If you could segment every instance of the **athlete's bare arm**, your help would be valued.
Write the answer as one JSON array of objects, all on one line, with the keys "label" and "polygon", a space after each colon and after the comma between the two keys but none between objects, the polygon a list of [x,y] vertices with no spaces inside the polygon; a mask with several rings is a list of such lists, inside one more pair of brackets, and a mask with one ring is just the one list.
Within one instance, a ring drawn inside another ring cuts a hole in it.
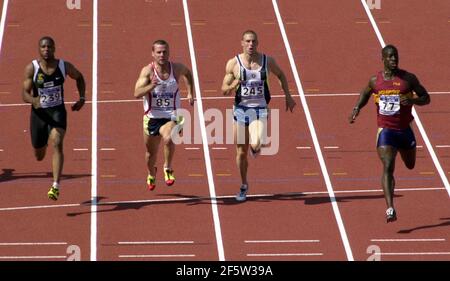
[{"label": "athlete's bare arm", "polygon": [[36,109],[40,108],[40,101],[39,97],[33,97],[32,91],[33,87],[33,82],[34,68],[32,63],[31,63],[26,66],[24,74],[24,77],[22,95],[23,101],[27,103],[31,103],[34,108]]},{"label": "athlete's bare arm", "polygon": [[401,98],[401,104],[404,105],[410,105],[412,104],[422,106],[420,105],[425,105],[430,103],[430,96],[426,89],[422,86],[418,79],[415,75],[410,73],[406,78],[406,79],[410,85],[412,90],[416,93],[417,97],[413,97],[411,98],[406,96]]},{"label": "athlete's bare arm", "polygon": [[152,71],[151,67],[148,65],[144,67],[143,67],[141,71],[138,79],[135,86],[134,97],[136,98],[140,98],[144,96],[154,89],[157,86],[158,82],[156,76],[152,75]]},{"label": "athlete's bare arm", "polygon": [[359,114],[360,110],[366,105],[369,100],[376,82],[376,76],[372,76],[369,81],[368,85],[361,90],[359,98],[349,117],[349,121],[350,123],[354,123],[356,119],[356,118]]},{"label": "athlete's bare arm", "polygon": [[289,89],[286,77],[284,73],[281,69],[277,64],[273,58],[269,57],[268,58],[268,65],[269,71],[273,73],[279,80],[281,86],[285,95],[286,99],[286,112],[288,109],[292,112],[296,104],[291,95],[289,91]]},{"label": "athlete's bare arm", "polygon": [[174,70],[174,72],[178,82],[179,78],[179,77],[183,77],[184,79],[187,90],[187,98],[191,107],[194,103],[193,92],[193,77],[191,71],[184,65],[179,63],[173,64]]},{"label": "athlete's bare arm", "polygon": [[72,105],[72,111],[76,111],[80,110],[83,106],[85,102],[85,89],[86,87],[84,78],[81,72],[74,66],[69,62],[66,61],[65,64],[66,72],[69,77],[77,81],[76,82],[77,89],[79,93],[79,99],[76,103]]},{"label": "athlete's bare arm", "polygon": [[233,58],[229,60],[228,61],[226,65],[226,73],[224,78],[223,81],[221,89],[223,95],[229,95],[234,91],[235,91],[239,84],[240,83],[238,75],[236,75],[236,73],[235,69],[237,65],[236,59],[234,58]]}]

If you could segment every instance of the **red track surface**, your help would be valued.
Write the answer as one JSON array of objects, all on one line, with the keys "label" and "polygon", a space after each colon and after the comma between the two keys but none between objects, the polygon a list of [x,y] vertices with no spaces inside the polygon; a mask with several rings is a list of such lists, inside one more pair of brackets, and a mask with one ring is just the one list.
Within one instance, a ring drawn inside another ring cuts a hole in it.
[{"label": "red track surface", "polygon": [[[286,1],[278,2],[328,171],[354,260],[367,260],[372,253],[367,249],[372,245],[378,246],[383,254],[380,260],[450,260],[449,197],[443,185],[417,128],[416,137],[419,145],[417,167],[409,172],[398,159],[396,171],[397,185],[396,199],[399,221],[388,225],[384,221],[385,202],[380,187],[381,166],[375,152],[375,112],[373,104],[367,105],[354,125],[347,124],[347,117],[357,97],[337,94],[359,92],[371,76],[382,67],[379,55],[380,45],[360,1]],[[145,188],[146,173],[142,135],[142,101],[131,101],[135,82],[141,68],[151,60],[151,42],[162,37],[171,44],[171,59],[191,66],[182,1],[130,1],[126,4],[116,1],[99,1],[98,32],[98,173],[96,178],[98,199],[96,244],[98,260],[219,260],[205,160],[201,144],[177,145],[174,161],[177,183],[168,189],[162,180],[162,149],[159,155],[157,189],[150,193]],[[28,1],[10,1],[0,57],[0,132],[0,165],[4,172],[0,177],[0,225],[9,225],[0,232],[0,255],[2,259],[29,258],[62,259],[69,245],[80,246],[82,260],[90,260],[91,216],[91,103],[80,112],[69,112],[69,125],[65,143],[66,158],[61,199],[56,203],[49,202],[45,195],[50,183],[51,148],[45,161],[37,164],[32,154],[28,129],[29,105],[22,106],[20,92],[24,66],[37,56],[37,40],[45,34],[54,36],[57,46],[57,55],[75,64],[86,77],[89,100],[92,93],[92,6],[82,1],[82,10],[69,10],[62,3]],[[277,155],[260,157],[249,162],[250,197],[246,203],[237,204],[233,198],[240,184],[233,145],[211,144],[210,151],[225,260],[348,260],[300,100],[296,97],[297,106],[294,113],[284,113],[284,99],[272,98],[271,108],[280,110],[280,147]],[[447,46],[450,4],[437,1],[431,8],[421,1],[382,1],[382,10],[372,10],[385,41],[399,46],[402,67],[416,74],[430,92],[448,92],[442,95],[432,95],[432,104],[417,110],[432,145],[448,145],[450,130],[444,120],[448,120],[450,57]],[[212,1],[188,0],[200,86],[204,109],[218,109],[223,112],[231,107],[232,99],[218,99],[226,61],[241,51],[240,38],[242,32],[250,28],[258,32],[261,51],[274,57],[287,75],[293,95],[298,93],[271,1]],[[445,173],[449,174],[449,148],[434,148]],[[77,98],[74,81],[66,82],[66,102]],[[370,239],[441,239],[425,242],[383,242]],[[315,240],[311,242],[261,243],[261,240]],[[11,243],[62,242],[67,244],[32,246]],[[272,76],[271,87],[273,95],[282,94],[278,83]],[[52,18],[37,17],[36,10],[51,10]],[[410,17],[418,11],[429,11],[426,17],[417,15],[412,25]],[[190,125],[200,126],[196,117]],[[426,188],[419,191],[403,190],[411,188]],[[38,206],[32,209],[17,210],[28,206]],[[88,151],[73,151],[86,147]],[[308,146],[312,149],[295,149]]]}]

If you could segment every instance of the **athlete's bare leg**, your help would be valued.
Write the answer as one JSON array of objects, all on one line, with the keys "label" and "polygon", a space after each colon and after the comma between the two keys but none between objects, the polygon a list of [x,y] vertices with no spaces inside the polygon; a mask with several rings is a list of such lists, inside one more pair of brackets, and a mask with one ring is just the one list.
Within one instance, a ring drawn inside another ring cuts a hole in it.
[{"label": "athlete's bare leg", "polygon": [[49,138],[54,150],[52,159],[52,163],[53,177],[54,182],[59,183],[61,175],[63,169],[64,159],[63,146],[63,142],[65,134],[65,130],[61,128],[53,128],[50,133],[50,134]]},{"label": "athlete's bare leg", "polygon": [[161,140],[161,136],[155,136],[147,135],[144,131],[144,142],[146,146],[146,151],[145,156],[148,172],[148,174],[154,177],[156,176],[155,164],[157,159],[157,154],[159,145]]},{"label": "athlete's bare leg", "polygon": [[175,121],[170,121],[165,124],[160,128],[159,132],[162,138],[164,146],[164,168],[172,168],[172,161],[175,150],[175,145],[172,140],[171,134],[172,130],[176,125]]},{"label": "athlete's bare leg", "polygon": [[247,180],[247,176],[248,162],[247,157],[249,145],[249,132],[248,128],[244,125],[240,125],[236,122],[234,122],[233,127],[234,141],[236,144],[236,151],[237,153],[236,158],[236,162],[240,173],[242,184],[248,184]]},{"label": "athlete's bare leg", "polygon": [[263,138],[265,134],[265,124],[260,120],[255,120],[250,123],[249,128],[248,127],[249,131],[250,139],[249,137],[251,147],[255,152],[259,152],[264,142]]},{"label": "athlete's bare leg", "polygon": [[394,194],[394,187],[395,181],[393,176],[395,168],[395,160],[397,151],[394,147],[390,146],[379,146],[377,150],[379,157],[382,162],[383,166],[383,172],[381,180],[382,185],[386,202],[388,208],[394,208],[393,198]]}]

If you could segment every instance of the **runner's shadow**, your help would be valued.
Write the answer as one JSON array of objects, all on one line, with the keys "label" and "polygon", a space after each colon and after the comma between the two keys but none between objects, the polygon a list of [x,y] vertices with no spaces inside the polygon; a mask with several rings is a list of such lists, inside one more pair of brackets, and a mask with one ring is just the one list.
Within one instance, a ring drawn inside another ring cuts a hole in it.
[{"label": "runner's shadow", "polygon": [[[47,172],[45,173],[41,172],[33,173],[14,173],[15,169],[13,169],[6,168],[2,169],[3,172],[4,173],[0,174],[0,183],[17,180],[24,179],[41,179],[52,178],[53,176],[51,172]],[[80,178],[85,177],[89,177],[92,175],[90,174],[64,174],[62,175],[61,176],[61,180],[66,180]]]},{"label": "runner's shadow", "polygon": [[[100,213],[120,211],[131,210],[138,210],[145,207],[150,206],[157,205],[180,204],[187,204],[189,205],[193,202],[203,200],[209,200],[209,198],[204,198],[196,196],[192,196],[178,195],[182,198],[179,200],[167,200],[163,199],[126,201],[106,202],[100,202],[103,200],[108,198],[106,197],[97,197],[97,208],[96,213]],[[66,215],[71,217],[80,215],[89,214],[91,213],[91,210],[81,212],[75,212],[67,213]],[[92,204],[92,200],[87,200],[89,201],[82,202],[81,205],[90,207]],[[106,209],[103,207],[109,207],[112,206],[112,208]]]},{"label": "runner's shadow", "polygon": [[417,230],[426,229],[430,228],[441,227],[450,226],[450,218],[441,218],[439,219],[445,222],[429,225],[421,226],[413,228],[400,230],[398,233],[405,234],[407,234]]}]

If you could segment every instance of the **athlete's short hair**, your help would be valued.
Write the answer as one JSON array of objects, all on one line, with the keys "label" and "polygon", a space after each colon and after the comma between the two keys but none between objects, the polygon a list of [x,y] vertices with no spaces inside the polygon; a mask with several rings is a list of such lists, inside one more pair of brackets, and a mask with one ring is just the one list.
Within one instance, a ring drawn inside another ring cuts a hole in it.
[{"label": "athlete's short hair", "polygon": [[256,40],[258,39],[258,37],[255,31],[249,29],[249,30],[244,31],[242,34],[242,38],[244,38],[245,35],[250,34],[254,35]]},{"label": "athlete's short hair", "polygon": [[39,39],[38,44],[40,46],[42,42],[43,41],[47,40],[48,41],[53,45],[55,45],[55,42],[53,38],[49,36],[43,36],[43,37]]},{"label": "athlete's short hair", "polygon": [[156,45],[163,45],[169,47],[169,45],[165,40],[159,39],[157,40],[155,40],[152,45],[152,51],[154,51],[155,44]]},{"label": "athlete's short hair", "polygon": [[392,50],[396,53],[398,54],[398,50],[394,45],[388,44],[390,45],[386,45],[383,49],[382,47],[381,55],[382,53],[382,57],[384,57],[388,50]]}]

